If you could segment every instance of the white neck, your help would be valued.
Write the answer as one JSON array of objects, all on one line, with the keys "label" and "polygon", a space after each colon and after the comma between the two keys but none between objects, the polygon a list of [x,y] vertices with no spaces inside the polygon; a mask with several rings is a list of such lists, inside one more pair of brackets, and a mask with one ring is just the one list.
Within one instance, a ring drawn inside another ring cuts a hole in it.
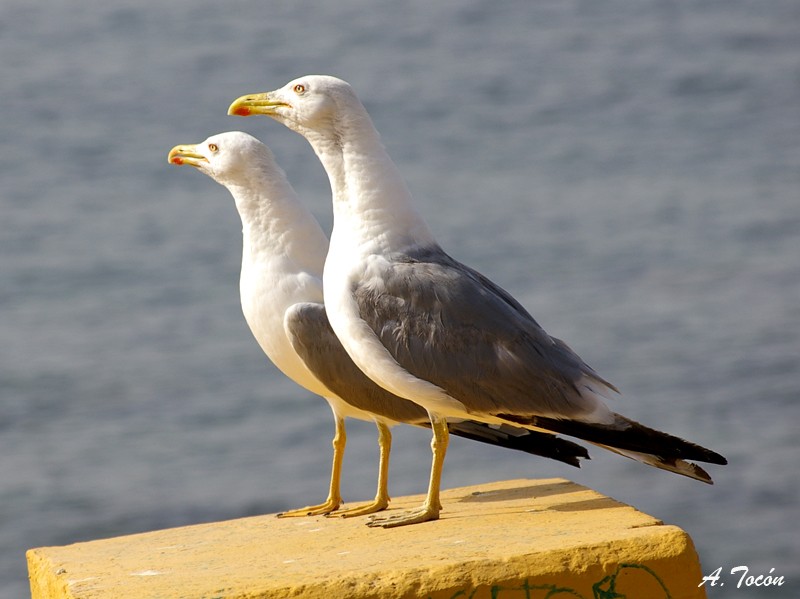
[{"label": "white neck", "polygon": [[348,245],[355,243],[369,253],[389,253],[403,250],[414,245],[430,245],[436,243],[428,227],[413,205],[413,201],[405,182],[380,141],[379,135],[363,107],[350,113],[349,119],[338,128],[335,135],[321,135],[309,130],[304,133],[323,164],[329,177],[333,196],[334,228],[331,238],[332,246],[341,242],[340,237],[346,235]]},{"label": "white neck", "polygon": [[261,259],[270,260],[277,258],[288,259],[286,267],[295,271],[286,274],[295,274],[301,270],[318,277],[327,251],[327,238],[313,215],[299,202],[294,191],[284,177],[262,176],[243,185],[229,184],[228,188],[233,196],[243,224],[243,257],[256,261]]},{"label": "white neck", "polygon": [[302,302],[322,303],[323,299],[322,272],[328,245],[326,236],[314,217],[297,199],[294,191],[282,175],[278,176],[271,172],[264,172],[240,184],[225,183],[233,196],[243,224],[243,249],[240,285],[242,311],[255,338],[270,360],[285,374],[310,391],[327,397],[330,393],[307,368],[293,348],[284,327],[285,313],[292,305]]}]

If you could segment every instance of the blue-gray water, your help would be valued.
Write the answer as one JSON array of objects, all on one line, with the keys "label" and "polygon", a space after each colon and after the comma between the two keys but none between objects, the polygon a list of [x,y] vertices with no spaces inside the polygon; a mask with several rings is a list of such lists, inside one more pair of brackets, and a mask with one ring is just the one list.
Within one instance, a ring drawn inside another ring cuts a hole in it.
[{"label": "blue-gray water", "polygon": [[[266,141],[326,228],[331,225],[327,178],[304,140],[268,119],[226,117],[229,101],[244,93],[272,89],[303,73],[336,73],[355,85],[445,249],[512,291],[551,334],[561,337],[624,392],[614,406],[631,417],[721,451],[731,465],[710,468],[717,485],[710,487],[593,450],[594,459],[581,470],[454,439],[443,482],[450,487],[508,478],[566,476],[686,529],[695,541],[706,573],[739,565],[785,577],[783,588],[737,590],[731,576],[710,597],[800,597],[799,455],[800,333],[800,5],[795,0],[462,2],[224,2],[176,0],[128,7],[108,2],[6,0],[0,11],[0,598],[27,596],[24,549],[298,507],[324,498],[333,425],[326,405],[279,376],[252,340],[237,305],[241,225],[226,191],[198,173],[166,164],[168,149],[224,130],[245,129]],[[393,495],[424,492],[429,461],[428,433],[398,428],[391,472]],[[373,497],[377,454],[374,427],[353,422],[345,465],[345,498],[351,502]]]}]

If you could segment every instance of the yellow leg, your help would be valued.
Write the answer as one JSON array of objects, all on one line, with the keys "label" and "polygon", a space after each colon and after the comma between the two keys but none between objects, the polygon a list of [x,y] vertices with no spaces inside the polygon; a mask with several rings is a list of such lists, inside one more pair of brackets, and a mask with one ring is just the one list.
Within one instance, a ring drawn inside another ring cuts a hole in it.
[{"label": "yellow leg", "polygon": [[332,469],[329,492],[327,500],[321,504],[280,513],[277,516],[281,518],[288,517],[297,517],[328,514],[338,509],[342,503],[340,491],[341,473],[343,459],[346,442],[346,432],[343,418],[335,415],[335,435],[332,442],[333,448],[333,458]]},{"label": "yellow leg", "polygon": [[441,508],[440,497],[440,488],[443,465],[449,440],[449,434],[446,421],[444,418],[431,414],[431,420],[433,435],[431,445],[433,457],[428,493],[423,505],[416,510],[393,516],[373,516],[367,524],[368,526],[390,528],[434,520],[438,519]]},{"label": "yellow leg", "polygon": [[380,454],[378,482],[378,486],[376,496],[373,502],[365,505],[344,510],[340,510],[329,515],[332,517],[341,517],[345,518],[372,514],[387,508],[390,500],[388,493],[388,472],[392,438],[390,429],[383,423],[376,421],[379,435],[378,439]]}]

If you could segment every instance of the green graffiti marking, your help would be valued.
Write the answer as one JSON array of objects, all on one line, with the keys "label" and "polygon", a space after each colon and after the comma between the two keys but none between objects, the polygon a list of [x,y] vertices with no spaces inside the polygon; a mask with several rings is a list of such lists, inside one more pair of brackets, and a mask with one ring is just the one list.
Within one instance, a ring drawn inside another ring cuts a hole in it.
[{"label": "green graffiti marking", "polygon": [[[655,580],[664,592],[664,599],[671,599],[671,595],[666,585],[656,573],[649,567],[639,564],[630,564],[624,563],[619,565],[615,573],[594,584],[592,588],[595,599],[636,599],[634,598],[628,598],[626,594],[621,594],[616,591],[616,586],[617,578],[622,571],[626,569],[634,569],[646,572]],[[602,587],[607,584],[607,587]]]},{"label": "green graffiti marking", "polygon": [[[593,599],[644,599],[640,597],[617,591],[618,578],[623,572],[633,570],[643,572],[659,585],[665,594],[661,597],[648,597],[648,599],[671,599],[671,595],[666,585],[660,577],[650,568],[641,564],[623,563],[618,566],[615,572],[605,577],[592,585]],[[505,595],[524,593],[524,599],[587,599],[586,597],[574,589],[553,584],[537,584],[533,585],[526,581],[521,586],[508,586],[494,585],[489,588],[491,599],[501,599]],[[480,588],[459,590],[448,599],[474,599]]]}]

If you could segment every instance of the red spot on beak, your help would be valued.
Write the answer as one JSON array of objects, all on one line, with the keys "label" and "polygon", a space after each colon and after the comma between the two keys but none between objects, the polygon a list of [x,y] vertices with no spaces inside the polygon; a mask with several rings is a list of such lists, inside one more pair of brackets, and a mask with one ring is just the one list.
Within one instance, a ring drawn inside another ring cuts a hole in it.
[{"label": "red spot on beak", "polygon": [[176,156],[172,158],[172,163],[176,164],[177,165],[182,165],[184,162],[182,158],[178,156]]},{"label": "red spot on beak", "polygon": [[234,114],[238,116],[244,116],[242,117],[250,116],[251,113],[250,108],[243,106],[239,107],[238,107],[234,110]]}]

